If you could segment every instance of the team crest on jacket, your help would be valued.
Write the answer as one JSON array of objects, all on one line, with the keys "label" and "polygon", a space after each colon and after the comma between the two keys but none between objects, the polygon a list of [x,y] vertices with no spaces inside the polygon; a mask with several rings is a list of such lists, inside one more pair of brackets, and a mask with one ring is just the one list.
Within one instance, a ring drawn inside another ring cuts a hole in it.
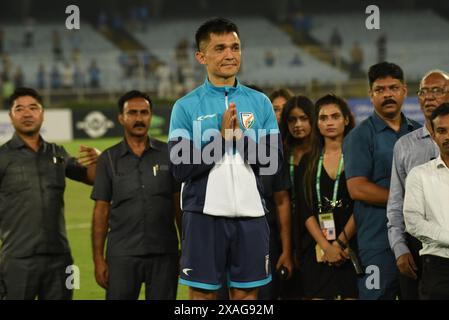
[{"label": "team crest on jacket", "polygon": [[254,117],[253,113],[249,112],[242,112],[240,113],[242,125],[245,127],[243,128],[250,129],[254,124]]}]

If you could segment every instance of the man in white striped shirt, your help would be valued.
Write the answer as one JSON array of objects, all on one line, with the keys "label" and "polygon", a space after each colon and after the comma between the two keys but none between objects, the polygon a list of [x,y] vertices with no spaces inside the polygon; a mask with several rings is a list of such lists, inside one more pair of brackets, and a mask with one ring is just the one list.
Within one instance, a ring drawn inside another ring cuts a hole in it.
[{"label": "man in white striped shirt", "polygon": [[420,252],[423,262],[423,270],[420,285],[420,299],[449,299],[449,210],[447,204],[447,200],[449,193],[449,103],[444,103],[432,112],[431,121],[432,137],[438,145],[440,152],[440,157],[412,169],[406,180],[406,189],[404,203],[404,215],[407,232],[422,242],[423,248]]}]

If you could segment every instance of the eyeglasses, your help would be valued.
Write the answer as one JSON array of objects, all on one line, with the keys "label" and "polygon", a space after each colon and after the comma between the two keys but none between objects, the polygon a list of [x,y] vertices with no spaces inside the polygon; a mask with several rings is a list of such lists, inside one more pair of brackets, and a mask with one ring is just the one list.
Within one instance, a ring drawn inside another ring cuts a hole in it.
[{"label": "eyeglasses", "polygon": [[435,87],[431,88],[424,88],[417,91],[417,95],[420,97],[423,97],[429,94],[433,95],[435,97],[440,97],[447,93],[448,91],[443,88],[438,87]]}]

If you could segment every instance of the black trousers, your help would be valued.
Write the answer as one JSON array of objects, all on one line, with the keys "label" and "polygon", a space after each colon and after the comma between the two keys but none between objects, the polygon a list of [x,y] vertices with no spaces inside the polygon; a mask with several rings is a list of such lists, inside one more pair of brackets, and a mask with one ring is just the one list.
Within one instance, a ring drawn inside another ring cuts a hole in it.
[{"label": "black trousers", "polygon": [[2,286],[5,293],[5,300],[32,300],[36,299],[43,300],[68,300],[72,299],[73,293],[73,289],[67,286],[66,282],[70,283],[67,278],[71,275],[66,273],[67,267],[73,264],[73,260],[70,254],[39,254],[24,258],[6,257],[4,256],[0,258],[0,278],[3,282]]},{"label": "black trousers", "polygon": [[422,260],[418,251],[422,249],[422,245],[420,241],[407,233],[406,234],[407,245],[409,249],[418,268],[417,273],[417,278],[416,280],[399,273],[400,295],[400,300],[419,300],[419,284],[422,274]]},{"label": "black trousers", "polygon": [[449,300],[449,258],[444,258],[436,256],[430,255],[422,256],[423,265],[423,269],[422,278],[420,284],[420,299],[425,300]]},{"label": "black trousers", "polygon": [[106,292],[106,300],[136,300],[138,299],[142,283],[145,283],[145,296],[146,300],[176,300],[177,291],[179,268],[179,261],[178,254],[151,254],[143,256],[116,256],[108,257],[107,260],[109,271],[108,288]]}]

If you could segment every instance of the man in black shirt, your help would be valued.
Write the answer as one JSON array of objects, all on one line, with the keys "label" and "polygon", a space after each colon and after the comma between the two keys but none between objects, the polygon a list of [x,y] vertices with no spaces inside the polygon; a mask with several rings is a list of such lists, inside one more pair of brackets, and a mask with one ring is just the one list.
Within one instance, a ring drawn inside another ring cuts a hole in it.
[{"label": "man in black shirt", "polygon": [[73,263],[66,235],[64,213],[64,203],[65,177],[89,184],[93,183],[98,152],[92,148],[81,146],[82,157],[79,159],[84,165],[67,153],[63,147],[46,141],[39,135],[44,113],[41,96],[35,90],[28,88],[18,88],[10,98],[10,118],[15,130],[12,139],[0,147],[0,239],[2,244],[0,251],[0,277],[6,290],[6,299],[72,299],[72,290],[66,286],[66,269]]},{"label": "man in black shirt", "polygon": [[[174,221],[175,217],[180,231],[180,220],[179,185],[174,179],[168,169],[169,157],[167,144],[150,138],[148,134],[152,113],[152,105],[149,97],[139,91],[129,91],[119,101],[119,120],[124,128],[124,139],[116,145],[108,149],[99,157],[96,178],[91,198],[96,201],[94,215],[92,237],[96,279],[98,284],[106,290],[106,299],[138,299],[141,284],[145,282],[146,299],[176,299],[178,272],[178,240]],[[107,235],[107,251],[106,258],[104,252]]]}]

